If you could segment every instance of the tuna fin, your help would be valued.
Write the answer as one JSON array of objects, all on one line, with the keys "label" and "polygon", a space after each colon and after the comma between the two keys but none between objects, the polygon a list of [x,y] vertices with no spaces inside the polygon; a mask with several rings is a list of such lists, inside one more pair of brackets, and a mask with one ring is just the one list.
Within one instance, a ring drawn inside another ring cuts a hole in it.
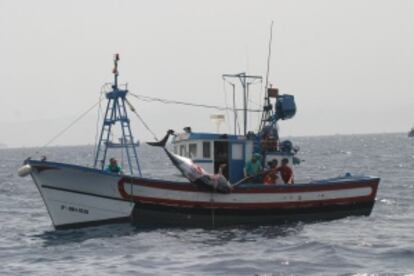
[{"label": "tuna fin", "polygon": [[166,142],[167,144],[168,139],[171,134],[174,134],[174,131],[170,129],[170,131],[169,129],[164,137],[161,141],[153,142],[147,142],[147,144],[152,146],[161,147],[165,148]]}]

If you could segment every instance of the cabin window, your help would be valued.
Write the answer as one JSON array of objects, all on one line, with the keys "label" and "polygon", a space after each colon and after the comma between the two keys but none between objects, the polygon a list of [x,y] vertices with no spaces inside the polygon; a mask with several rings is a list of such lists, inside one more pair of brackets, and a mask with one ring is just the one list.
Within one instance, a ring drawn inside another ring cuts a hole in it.
[{"label": "cabin window", "polygon": [[186,154],[185,145],[180,145],[180,153],[178,153],[182,156],[186,156]]},{"label": "cabin window", "polygon": [[197,144],[193,143],[190,143],[189,146],[189,158],[196,158],[197,156]]},{"label": "cabin window", "polygon": [[207,159],[211,158],[210,142],[203,142],[203,158],[209,158]]},{"label": "cabin window", "polygon": [[235,160],[242,160],[243,158],[243,145],[241,144],[232,144],[232,159]]}]

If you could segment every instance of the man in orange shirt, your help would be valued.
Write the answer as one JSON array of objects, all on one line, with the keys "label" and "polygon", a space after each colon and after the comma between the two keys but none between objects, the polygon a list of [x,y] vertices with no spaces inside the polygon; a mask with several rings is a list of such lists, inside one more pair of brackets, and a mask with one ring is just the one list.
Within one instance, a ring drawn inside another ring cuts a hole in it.
[{"label": "man in orange shirt", "polygon": [[272,161],[268,162],[270,168],[269,169],[265,174],[263,179],[263,183],[266,185],[277,184],[278,181],[277,181],[279,177],[278,176],[278,170],[279,168],[277,167],[278,163],[277,159],[273,159]]},{"label": "man in orange shirt", "polygon": [[287,158],[283,158],[281,162],[281,166],[278,169],[281,175],[281,177],[285,184],[293,184],[294,182],[293,171],[288,165],[289,162]]}]

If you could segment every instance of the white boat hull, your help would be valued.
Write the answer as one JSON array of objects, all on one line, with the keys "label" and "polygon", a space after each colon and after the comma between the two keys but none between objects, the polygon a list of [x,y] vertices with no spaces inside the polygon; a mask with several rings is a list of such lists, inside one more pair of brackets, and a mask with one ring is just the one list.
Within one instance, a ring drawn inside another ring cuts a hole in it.
[{"label": "white boat hull", "polygon": [[88,170],[81,170],[77,168],[63,168],[57,169],[40,167],[40,169],[34,169],[31,174],[34,181],[43,199],[55,229],[70,228],[86,225],[96,225],[111,222],[128,221],[135,204],[120,197],[117,187],[117,183],[121,177],[107,174],[98,174]]},{"label": "white boat hull", "polygon": [[283,185],[244,184],[238,186],[230,194],[221,194],[187,182],[175,182],[111,174],[99,170],[72,165],[50,162],[28,161],[32,169],[30,173],[42,196],[55,228],[60,229],[105,224],[111,222],[132,221],[140,225],[197,226],[214,226],[232,224],[277,224],[292,220],[312,220],[333,219],[351,215],[369,215],[375,200],[379,179],[370,177],[345,177],[305,184]]}]

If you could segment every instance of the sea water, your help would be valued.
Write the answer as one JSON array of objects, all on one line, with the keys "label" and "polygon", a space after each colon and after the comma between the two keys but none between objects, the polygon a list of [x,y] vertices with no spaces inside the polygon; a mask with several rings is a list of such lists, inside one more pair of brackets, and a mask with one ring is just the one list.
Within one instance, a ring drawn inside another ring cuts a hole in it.
[{"label": "sea water", "polygon": [[[369,135],[358,135],[291,138],[301,149],[299,153],[302,163],[294,168],[297,179],[308,180],[339,176],[347,173],[379,176],[381,180],[373,212],[369,217],[350,217],[333,221],[308,224],[301,223],[285,226],[213,229],[192,229],[172,228],[139,230],[127,223],[73,230],[55,231],[41,198],[31,178],[19,178],[15,172],[24,159],[34,153],[37,149],[0,149],[0,275],[19,275],[23,274],[46,275],[208,275],[287,275],[388,274],[414,274],[414,139],[407,138],[405,134],[375,134]],[[163,151],[143,145],[139,151],[144,176],[163,178],[177,178],[177,172],[170,164]],[[88,146],[74,147],[55,147],[44,149],[40,152],[51,160],[91,166],[93,158],[93,146]]]}]

